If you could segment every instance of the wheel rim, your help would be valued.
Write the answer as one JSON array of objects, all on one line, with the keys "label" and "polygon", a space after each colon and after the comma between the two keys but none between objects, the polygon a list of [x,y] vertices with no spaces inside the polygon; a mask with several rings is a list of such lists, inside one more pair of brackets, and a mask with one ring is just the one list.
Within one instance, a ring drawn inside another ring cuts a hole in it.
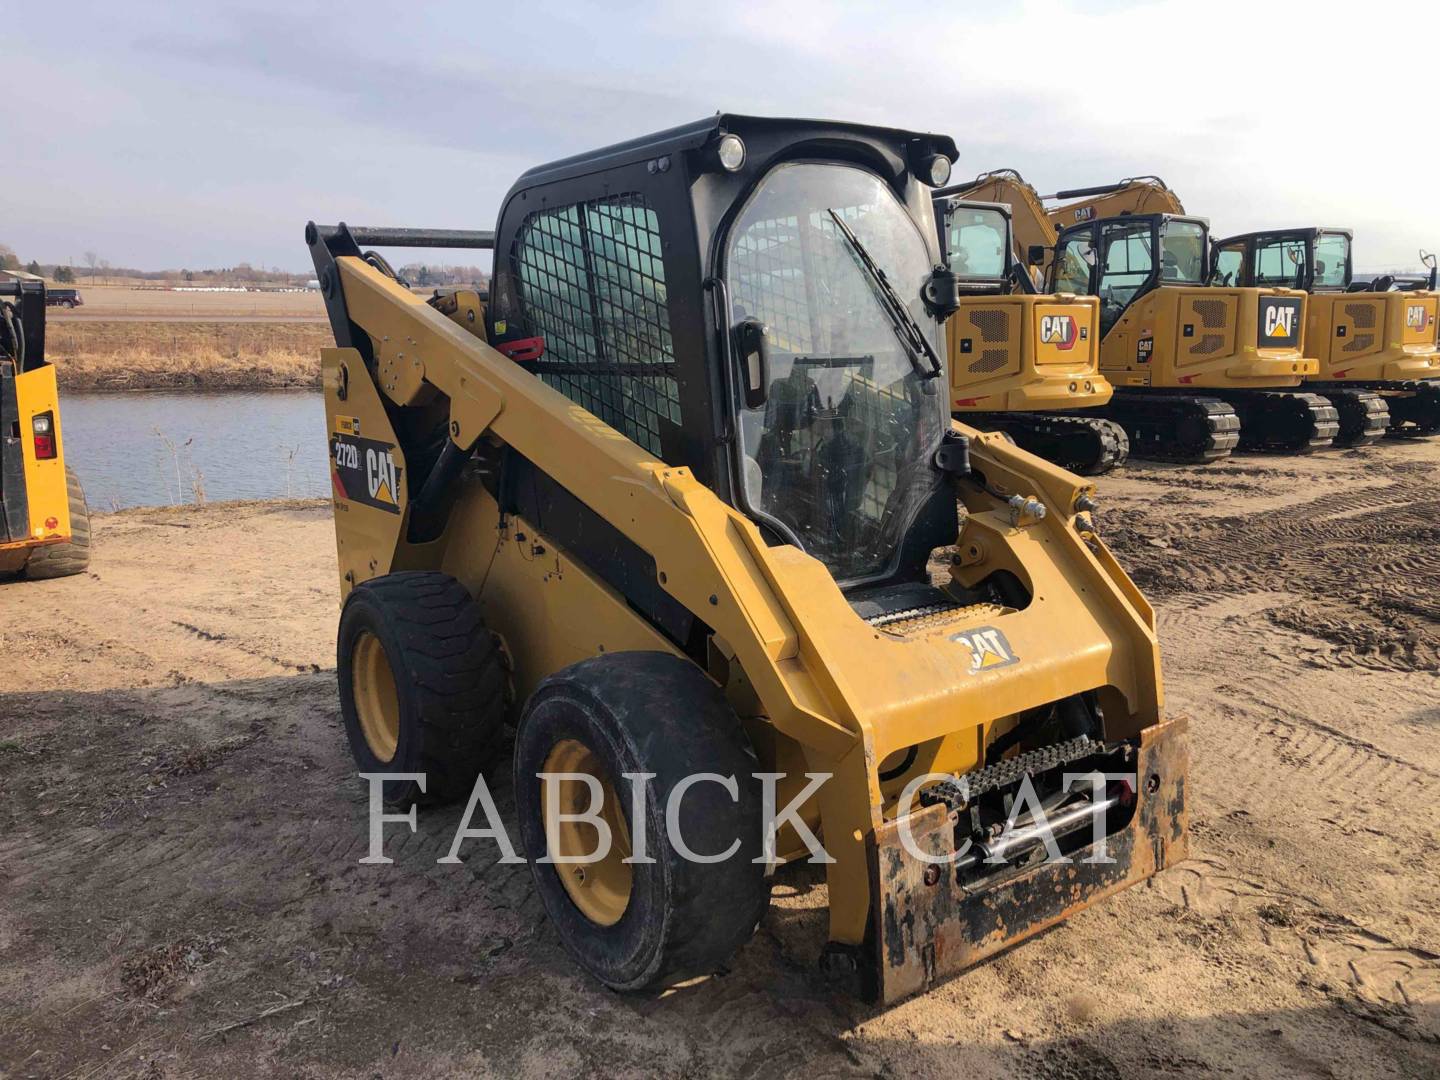
[{"label": "wheel rim", "polygon": [[394,676],[379,637],[367,630],[362,631],[355,644],[352,655],[352,690],[361,730],[371,751],[379,761],[388,763],[394,758],[398,744],[400,708]]},{"label": "wheel rim", "polygon": [[[631,855],[631,840],[628,824],[604,764],[592,749],[575,739],[558,741],[547,757],[541,772],[545,774],[571,773],[593,776],[599,783],[604,800],[598,815],[609,826],[612,842],[604,859],[582,863],[554,863],[554,868],[567,894],[580,912],[599,926],[617,924],[627,910],[633,886],[633,867],[624,861]],[[542,780],[541,801],[543,821],[550,852],[555,857],[591,857],[598,848],[599,830],[589,822],[560,819],[551,822],[552,806],[564,814],[580,814],[590,809],[591,787],[579,779]]]}]

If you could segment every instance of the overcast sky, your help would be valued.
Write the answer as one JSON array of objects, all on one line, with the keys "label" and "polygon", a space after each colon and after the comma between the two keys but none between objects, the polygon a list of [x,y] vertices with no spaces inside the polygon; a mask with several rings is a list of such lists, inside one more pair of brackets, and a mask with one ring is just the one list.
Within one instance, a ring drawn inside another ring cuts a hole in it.
[{"label": "overcast sky", "polygon": [[504,3],[95,3],[9,4],[0,35],[4,96],[0,108],[0,238],[25,258],[80,262],[88,249],[115,264],[153,269],[251,264],[305,269],[304,221],[492,228],[501,195],[527,166],[721,111],[847,119],[950,133],[962,150],[955,176],[1015,166],[1043,192],[1157,172],[1218,235],[1283,224],[1340,224],[1355,228],[1357,269],[1416,266],[1416,248],[1440,248],[1440,125],[1433,82],[1440,63],[1440,4],[1369,5],[1223,0],[1126,3],[1115,0],[895,3]]}]

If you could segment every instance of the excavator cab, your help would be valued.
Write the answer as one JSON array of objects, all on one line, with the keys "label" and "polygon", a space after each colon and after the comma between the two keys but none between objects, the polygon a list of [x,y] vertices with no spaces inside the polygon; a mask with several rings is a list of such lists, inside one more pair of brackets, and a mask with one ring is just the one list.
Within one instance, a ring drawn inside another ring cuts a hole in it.
[{"label": "excavator cab", "polygon": [[1372,441],[1386,435],[1409,437],[1440,434],[1440,297],[1434,290],[1433,275],[1414,275],[1407,290],[1391,289],[1391,282],[1375,279],[1358,286],[1353,276],[1352,231],[1312,226],[1241,234],[1217,242],[1211,280],[1260,287],[1281,284],[1308,292],[1306,328],[1307,354],[1318,359],[1318,371],[1305,384],[1330,399],[1339,409],[1342,432],[1338,442]]},{"label": "excavator cab", "polygon": [[1195,287],[1205,283],[1209,225],[1202,219],[1163,215],[1128,215],[1073,227],[1059,234],[1052,276],[1054,286],[1062,290],[1073,289],[1099,297],[1102,340],[1131,305],[1153,290],[1166,286]]},{"label": "excavator cab", "polygon": [[1269,230],[1230,237],[1214,242],[1209,282],[1217,286],[1274,286],[1299,289],[1311,294],[1348,291],[1352,282],[1352,233],[1349,229],[1311,227],[1301,229]]},{"label": "excavator cab", "polygon": [[1015,257],[1012,211],[1008,205],[974,200],[936,191],[934,208],[944,260],[958,282],[959,307],[946,321],[951,414],[983,428],[1005,431],[1023,448],[1086,476],[1105,472],[1126,460],[1129,442],[1120,426],[1102,418],[1066,415],[1074,410],[1107,404],[1113,389],[1098,370],[1098,301],[1087,295],[1039,295],[1026,268]]}]

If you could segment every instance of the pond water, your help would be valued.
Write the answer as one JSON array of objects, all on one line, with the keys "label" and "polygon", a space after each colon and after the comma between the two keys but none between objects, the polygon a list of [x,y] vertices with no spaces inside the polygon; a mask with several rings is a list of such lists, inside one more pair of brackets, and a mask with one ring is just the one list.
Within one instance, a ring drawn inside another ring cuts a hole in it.
[{"label": "pond water", "polygon": [[137,506],[196,502],[196,484],[202,485],[206,501],[325,496],[329,488],[323,396],[317,391],[225,392],[63,393],[61,400],[62,436],[66,460],[82,480],[91,509],[100,511]]}]

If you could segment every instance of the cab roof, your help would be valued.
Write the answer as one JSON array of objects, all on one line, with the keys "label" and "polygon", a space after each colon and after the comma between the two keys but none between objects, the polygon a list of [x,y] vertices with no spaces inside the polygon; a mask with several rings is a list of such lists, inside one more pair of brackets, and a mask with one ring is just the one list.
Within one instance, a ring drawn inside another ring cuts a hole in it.
[{"label": "cab roof", "polygon": [[727,133],[776,132],[789,128],[801,133],[820,135],[832,133],[897,145],[918,141],[928,144],[934,153],[944,154],[952,163],[959,155],[952,137],[895,128],[819,119],[762,117],[717,112],[714,116],[535,166],[520,175],[512,190],[534,187],[681,152],[700,149]]}]

